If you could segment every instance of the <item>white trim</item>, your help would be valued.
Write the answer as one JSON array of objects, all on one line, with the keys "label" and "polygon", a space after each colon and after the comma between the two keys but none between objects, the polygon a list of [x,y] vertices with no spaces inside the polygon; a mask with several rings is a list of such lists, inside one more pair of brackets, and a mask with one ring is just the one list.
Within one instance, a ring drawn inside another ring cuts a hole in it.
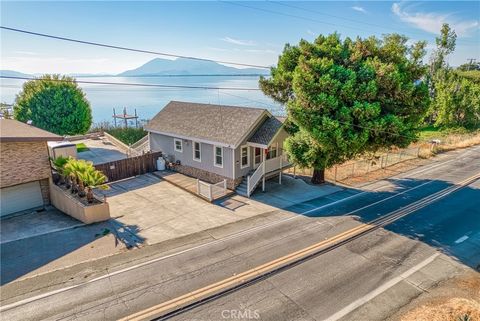
[{"label": "white trim", "polygon": [[[241,169],[243,169],[249,167],[250,167],[250,147],[248,145],[244,145],[240,147],[240,165]],[[245,165],[243,165],[243,151],[242,151],[245,147],[247,150],[247,164]]]},{"label": "white trim", "polygon": [[[224,154],[223,147],[221,146],[214,145],[213,151],[214,161],[214,166],[219,168],[223,168],[224,160]],[[219,148],[220,148],[221,152],[222,164],[220,165],[216,163],[216,159],[217,155],[216,154],[216,149]]]},{"label": "white trim", "polygon": [[[192,157],[194,161],[201,162],[201,153],[202,155],[201,146],[201,142],[196,141],[192,141]],[[195,144],[199,143],[197,144],[199,144],[199,152],[200,156],[197,160],[197,158],[195,158]]]},{"label": "white trim", "polygon": [[257,143],[247,142],[247,145],[253,147],[261,148],[263,149],[267,149],[268,147],[268,145],[259,144]]},{"label": "white trim", "polygon": [[253,130],[256,129],[260,122],[264,120],[264,116],[266,115],[268,117],[272,117],[272,115],[268,110],[264,109],[262,114],[258,117],[254,124],[251,126],[241,138],[240,140],[235,143],[233,148],[238,148],[242,142],[246,140],[252,133]]},{"label": "white trim", "polygon": [[[176,152],[183,153],[183,143],[182,139],[174,138],[174,151]],[[177,142],[180,142],[180,150],[177,149]]]},{"label": "white trim", "polygon": [[211,141],[199,138],[186,136],[180,135],[173,133],[164,132],[152,130],[150,129],[145,129],[149,132],[152,133],[166,136],[171,137],[175,137],[186,140],[195,140],[195,141],[213,145],[215,145],[229,148],[233,148],[233,146],[232,145],[218,142]]}]

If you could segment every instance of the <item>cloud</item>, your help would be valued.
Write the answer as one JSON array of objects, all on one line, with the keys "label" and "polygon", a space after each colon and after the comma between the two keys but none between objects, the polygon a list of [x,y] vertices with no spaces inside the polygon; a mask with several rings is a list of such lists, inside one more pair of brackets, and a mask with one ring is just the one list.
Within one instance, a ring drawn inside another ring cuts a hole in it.
[{"label": "cloud", "polygon": [[256,44],[252,41],[248,40],[244,40],[236,39],[226,36],[226,37],[219,39],[225,42],[237,45],[246,46],[252,46]]},{"label": "cloud", "polygon": [[367,12],[363,7],[357,6],[352,6],[351,9],[352,9],[359,12],[366,14]]},{"label": "cloud", "polygon": [[315,36],[316,35],[312,30],[308,29],[307,32],[310,36],[311,35]]},{"label": "cloud", "polygon": [[14,51],[13,53],[22,55],[26,55],[31,56],[38,55],[38,53],[29,51]]},{"label": "cloud", "polygon": [[433,12],[429,13],[414,12],[408,12],[402,7],[401,3],[393,3],[391,10],[401,20],[417,28],[433,34],[439,34],[442,26],[444,23],[448,23],[450,26],[456,33],[460,37],[468,36],[470,32],[480,27],[479,22],[474,20],[460,20],[456,18],[451,14],[442,14]]}]

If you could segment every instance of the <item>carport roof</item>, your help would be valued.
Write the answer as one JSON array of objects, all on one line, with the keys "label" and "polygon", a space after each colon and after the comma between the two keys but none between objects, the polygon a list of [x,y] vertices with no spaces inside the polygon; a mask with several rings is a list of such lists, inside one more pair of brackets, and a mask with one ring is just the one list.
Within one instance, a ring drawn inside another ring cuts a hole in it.
[{"label": "carport roof", "polygon": [[63,140],[63,137],[27,124],[21,122],[16,120],[8,119],[0,119],[0,142],[20,142],[43,141],[59,141]]}]

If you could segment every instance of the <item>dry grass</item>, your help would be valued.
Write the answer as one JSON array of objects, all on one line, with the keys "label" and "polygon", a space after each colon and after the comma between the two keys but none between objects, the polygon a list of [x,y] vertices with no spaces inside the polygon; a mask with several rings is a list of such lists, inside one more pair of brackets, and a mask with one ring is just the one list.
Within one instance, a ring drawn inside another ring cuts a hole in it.
[{"label": "dry grass", "polygon": [[410,303],[398,318],[393,318],[394,320],[407,321],[480,321],[480,277],[478,272],[471,271],[461,275],[457,276],[436,287],[425,293],[419,298]]},{"label": "dry grass", "polygon": [[443,140],[441,144],[431,146],[432,144],[424,142],[416,145],[420,147],[419,158],[429,158],[441,153],[453,150],[465,148],[473,146],[480,144],[480,132],[476,132],[467,134],[453,134],[449,135]]},{"label": "dry grass", "polygon": [[[480,320],[480,303],[472,299],[458,298],[452,298],[442,303],[423,305],[409,312],[401,318],[401,321],[468,321],[466,320],[475,321]],[[467,316],[471,319],[466,318]]]}]

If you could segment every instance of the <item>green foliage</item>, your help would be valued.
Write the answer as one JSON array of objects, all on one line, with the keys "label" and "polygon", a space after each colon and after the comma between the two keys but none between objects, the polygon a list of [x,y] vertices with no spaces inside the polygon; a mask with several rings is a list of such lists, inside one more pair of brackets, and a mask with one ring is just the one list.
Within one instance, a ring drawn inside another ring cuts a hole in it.
[{"label": "green foliage", "polygon": [[129,145],[133,144],[142,138],[147,135],[147,133],[143,128],[123,127],[115,127],[117,128],[112,128],[107,130],[107,134],[108,133],[121,141],[126,144]]},{"label": "green foliage", "polygon": [[453,71],[447,70],[443,70],[443,72],[438,72],[434,84],[435,94],[435,98],[430,108],[430,112],[434,117],[435,120],[434,125],[448,127],[462,127],[471,129],[480,128],[480,84],[459,75]]},{"label": "green foliage", "polygon": [[83,143],[80,143],[76,144],[77,153],[78,152],[82,152],[87,151],[90,149]]},{"label": "green foliage", "polygon": [[393,146],[405,147],[416,138],[418,125],[422,121],[429,102],[427,85],[421,81],[427,70],[421,61],[425,53],[425,42],[419,42],[408,47],[406,37],[395,34],[385,36],[382,40],[374,37],[341,40],[337,33],[326,36],[321,35],[312,43],[301,39],[298,46],[286,45],[276,67],[272,68],[270,78],[260,78],[260,86],[263,92],[277,101],[286,105],[288,114],[289,130],[293,135],[287,139],[285,147],[293,161],[301,166],[323,169],[356,157],[362,154]]},{"label": "green foliage", "polygon": [[430,72],[432,76],[438,71],[447,67],[446,61],[445,60],[447,56],[455,50],[456,44],[456,40],[457,36],[455,32],[450,27],[446,22],[442,26],[440,33],[440,37],[436,37],[436,43],[437,47],[433,54],[431,58]]},{"label": "green foliage", "polygon": [[480,70],[478,70],[462,71],[456,70],[455,72],[458,76],[466,78],[474,82],[479,83],[480,83]]},{"label": "green foliage", "polygon": [[79,196],[83,197],[83,190],[85,187],[89,190],[86,195],[89,202],[93,202],[93,196],[92,189],[96,188],[105,189],[110,188],[106,185],[107,177],[100,171],[95,169],[92,162],[83,160],[78,160],[71,157],[65,158],[61,156],[52,160],[53,166],[64,176],[70,179],[72,183],[72,193],[77,185],[78,187]]},{"label": "green foliage", "polygon": [[23,122],[31,120],[35,126],[55,133],[61,135],[66,135],[85,134],[89,128],[92,122],[91,108],[81,88],[79,88],[73,78],[59,75],[45,75],[37,79],[25,82],[22,90],[16,97],[14,108],[14,118]]},{"label": "green foliage", "polygon": [[463,64],[458,67],[458,70],[463,71],[480,71],[480,62],[475,63],[471,62],[472,63],[467,63]]}]

